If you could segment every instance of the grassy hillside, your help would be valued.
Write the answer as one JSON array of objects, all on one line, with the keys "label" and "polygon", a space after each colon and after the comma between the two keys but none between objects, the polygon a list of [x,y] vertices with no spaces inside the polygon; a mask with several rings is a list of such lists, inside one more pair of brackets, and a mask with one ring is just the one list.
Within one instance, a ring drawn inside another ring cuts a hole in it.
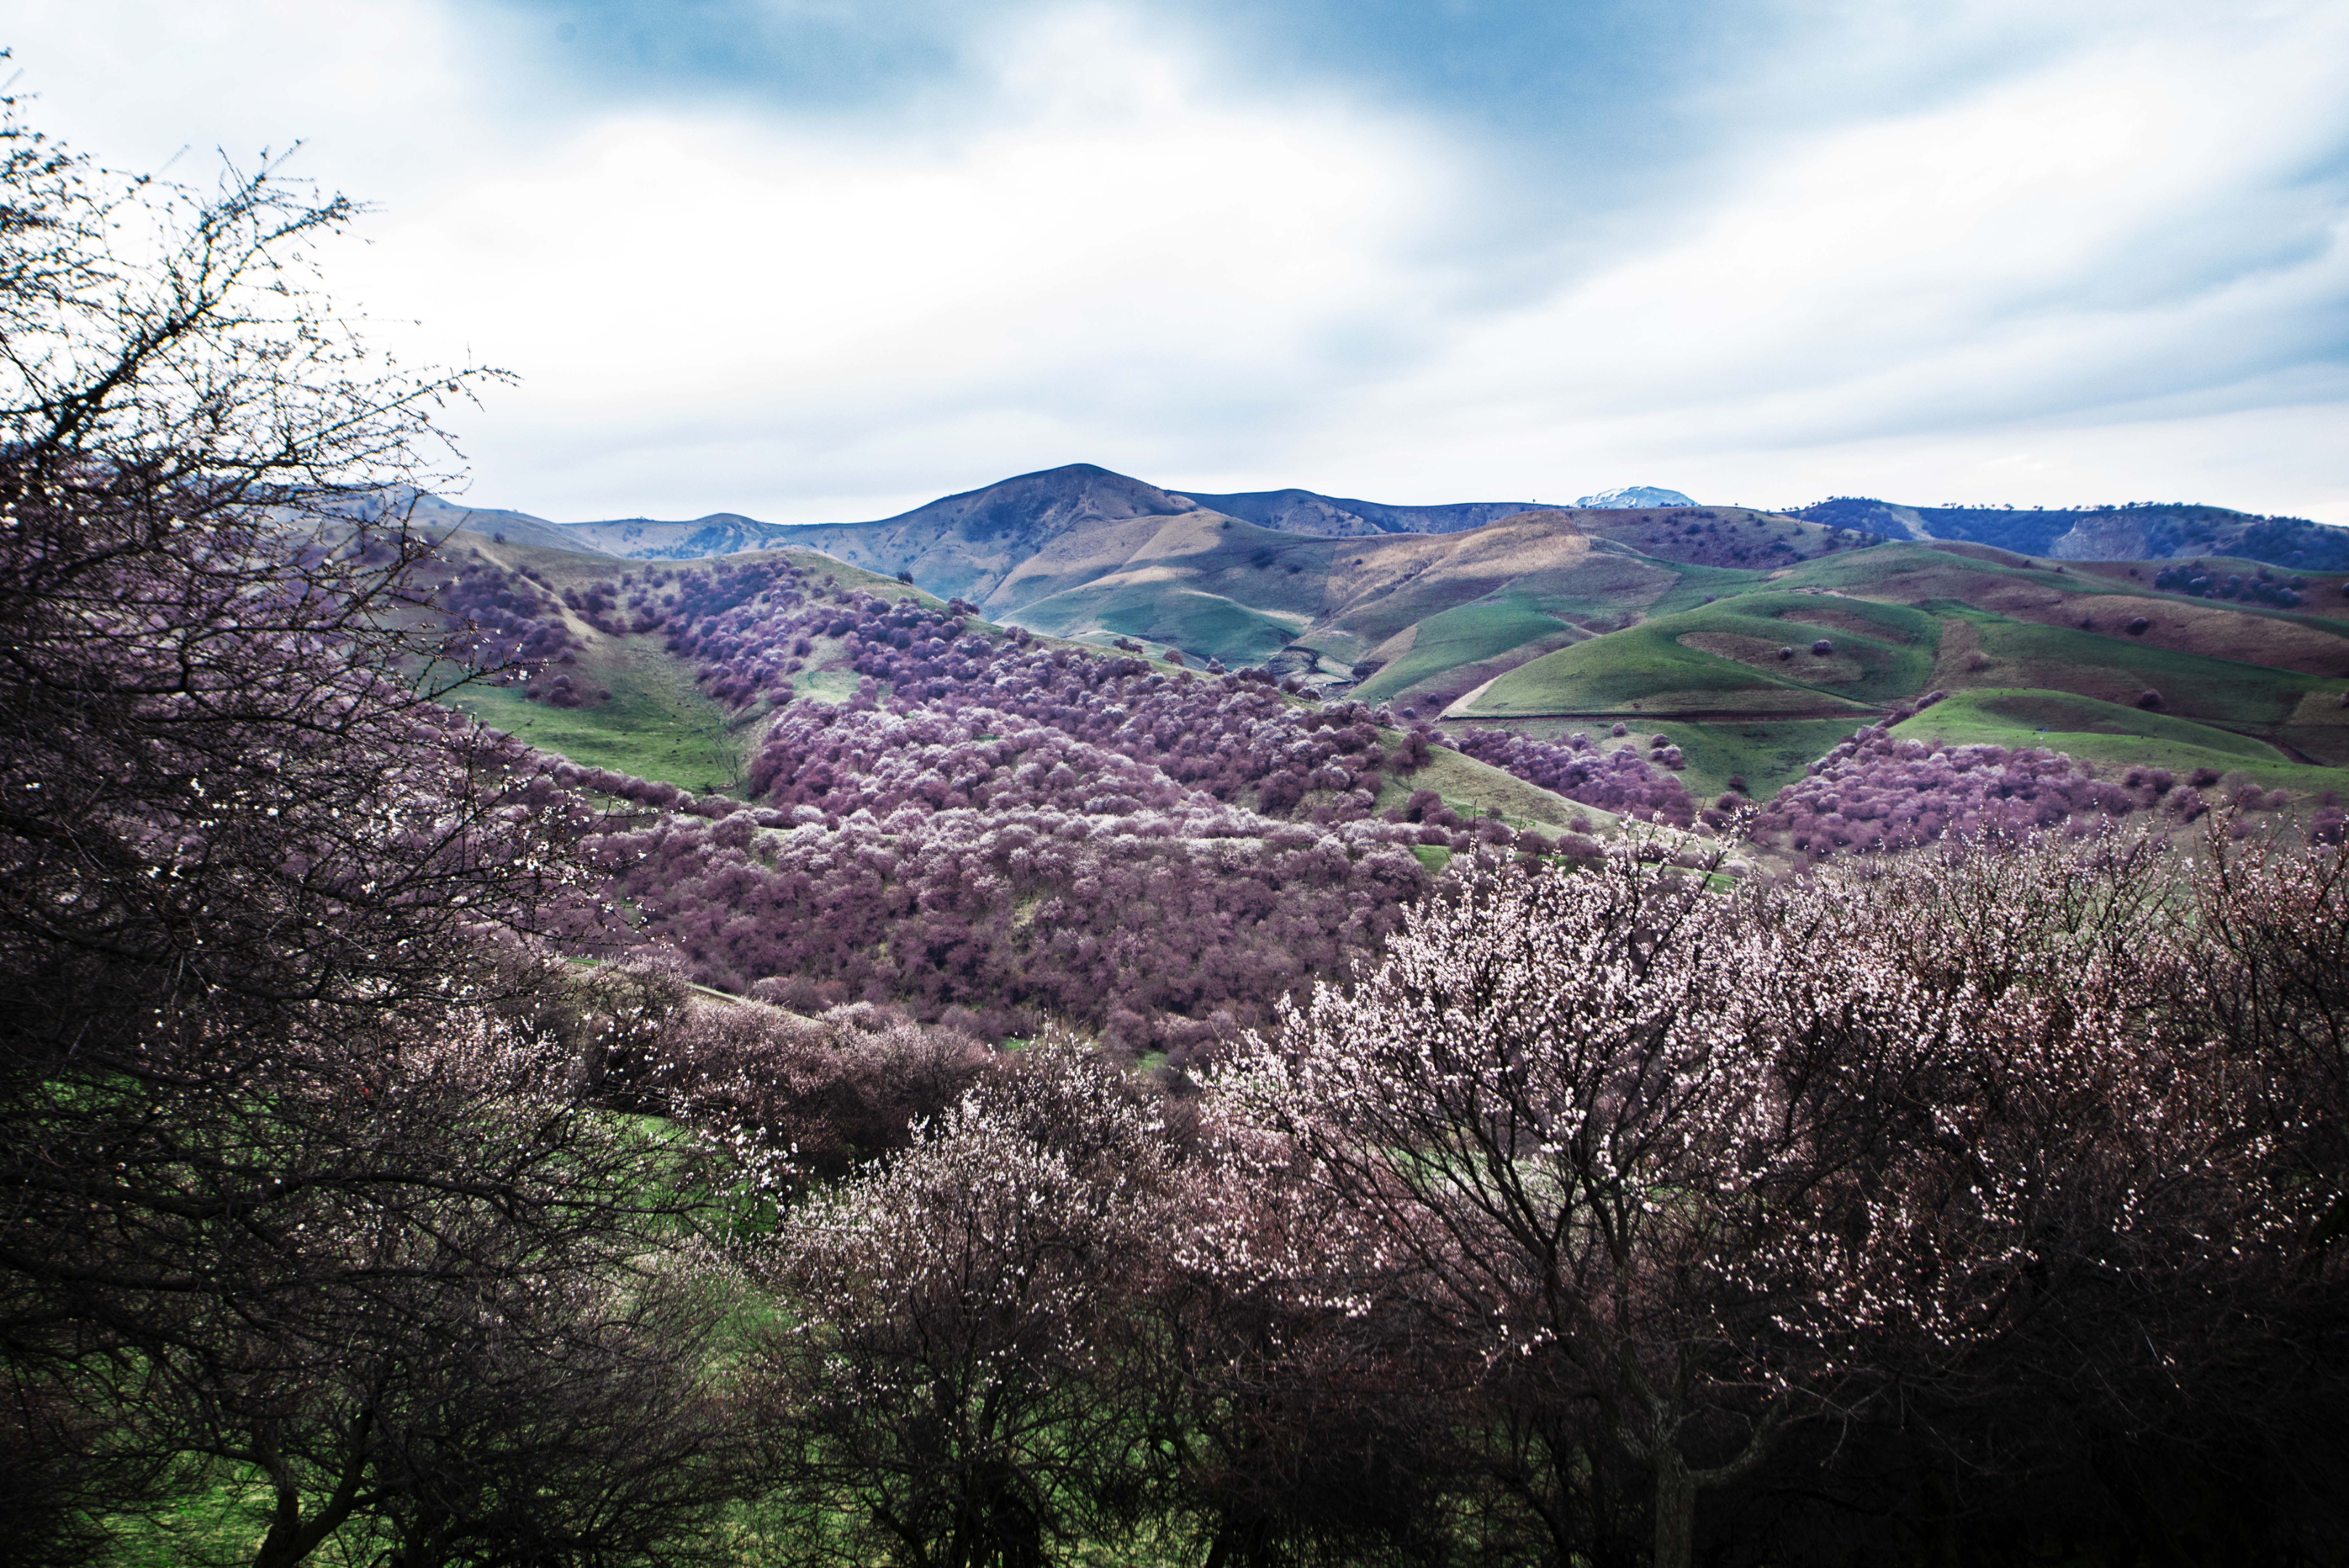
[{"label": "grassy hillside", "polygon": [[1851,549],[1856,538],[1816,524],[1733,508],[1653,513],[1590,509],[1526,510],[1462,533],[1332,537],[1288,534],[1207,512],[1097,519],[1063,530],[1004,574],[990,600],[995,615],[1053,635],[1078,638],[1124,636],[1196,657],[1254,663],[1279,654],[1281,667],[1323,690],[1359,680],[1363,697],[1434,711],[1510,668],[1592,636],[1754,588],[1791,563]]},{"label": "grassy hillside", "polygon": [[[1863,542],[1829,525],[1718,507],[1646,514],[1537,509],[1456,533],[1308,537],[1198,510],[1159,513],[1137,503],[1134,515],[1071,517],[1055,539],[1002,569],[1008,616],[1040,634],[1097,646],[1116,638],[1237,666],[1269,661],[1317,691],[1444,716],[1447,725],[1511,724],[1542,737],[1621,719],[1681,746],[1690,790],[1707,798],[1737,779],[1764,796],[1876,712],[1936,688],[1955,694],[1926,717],[1963,738],[2054,746],[2098,762],[2251,770],[2266,784],[2316,790],[2348,785],[2349,618],[2331,613],[2339,585],[2311,578],[2304,607],[2288,609],[2165,593],[2127,562],[2085,566],[1969,543]],[[569,711],[540,707],[506,690],[469,692],[465,702],[490,721],[581,761],[703,790],[735,784],[768,710],[722,708],[653,637],[610,636],[580,623],[579,680],[611,699]],[[1453,758],[1454,808],[1556,828],[1547,794],[1466,758]],[[564,588],[612,578],[627,563],[462,535],[451,543]],[[792,690],[843,701],[857,687],[838,646],[822,637]],[[781,552],[842,585],[894,598],[904,584],[808,551]]]},{"label": "grassy hillside", "polygon": [[2225,774],[2242,774],[2262,785],[2315,793],[2340,789],[2349,783],[2340,769],[2296,763],[2271,745],[2248,736],[2184,720],[2085,699],[2068,692],[2027,690],[1983,689],[1956,694],[1896,726],[1893,732],[1951,744],[1986,743],[2048,748],[2098,763],[2159,765],[2181,774],[2204,766]]},{"label": "grassy hillside", "polygon": [[1019,623],[1054,636],[1075,639],[1102,633],[1122,636],[1236,665],[1259,663],[1287,647],[1299,627],[1217,594],[1185,588],[1165,590],[1147,583],[1123,583],[1104,590],[1075,590],[1055,595],[1022,608]]},{"label": "grassy hillside", "polygon": [[[1691,788],[1714,789],[1737,774],[1760,792],[1790,777],[1864,714],[1929,691],[2004,693],[1996,708],[1949,707],[1977,738],[2053,746],[2045,736],[2104,736],[2078,742],[2082,757],[2178,767],[2245,765],[2271,770],[2267,783],[2333,789],[2349,783],[2336,774],[2321,786],[2309,780],[2349,763],[2349,622],[2325,612],[2334,590],[2329,580],[2311,581],[2308,610],[2213,601],[2158,591],[2124,564],[2091,571],[1977,545],[1890,543],[1831,554],[1770,573],[1714,572],[1647,601],[1638,618],[1503,670],[1449,707],[1446,722],[1511,721],[1536,732],[1617,716],[1665,725],[1688,759]],[[2053,720],[2015,710],[2016,691],[2083,705]],[[1428,681],[1446,653],[1477,649],[1456,638],[1433,646],[1406,674]],[[1682,607],[1700,581],[1710,602]],[[2137,714],[2135,723],[2115,728],[2114,714]],[[1820,637],[1832,646],[1825,657],[1810,650]]]},{"label": "grassy hillside", "polygon": [[2021,622],[1971,611],[1967,618],[1974,624],[1987,662],[1971,671],[1965,684],[2062,690],[2109,702],[2134,704],[2146,691],[2159,692],[2164,711],[2193,718],[2241,725],[2270,726],[2284,722],[2309,691],[2340,686],[2340,682],[2276,668],[2153,647],[2079,629]]},{"label": "grassy hillside", "polygon": [[663,652],[654,638],[604,639],[582,665],[613,694],[610,701],[566,711],[527,701],[517,691],[482,686],[468,687],[456,700],[457,706],[539,748],[591,765],[675,784],[697,793],[730,789],[739,781],[747,755],[748,726],[736,726],[727,711],[695,688],[689,670]]},{"label": "grassy hillside", "polygon": [[[610,698],[566,711],[527,701],[519,691],[480,683],[463,687],[451,698],[455,705],[539,748],[591,765],[675,784],[695,792],[725,790],[738,784],[764,712],[730,711],[698,690],[690,669],[666,650],[664,633],[611,636],[566,611],[565,623],[582,646],[574,672],[584,690],[610,691]],[[642,570],[644,564],[558,550],[511,534],[506,539],[460,531],[442,545],[441,556],[452,562],[476,558],[512,570],[528,570],[558,593]],[[890,597],[911,592],[927,604],[940,602],[886,577],[805,549],[762,552],[815,569],[845,587]],[[842,700],[855,690],[854,676],[812,667],[800,689]]]},{"label": "grassy hillside", "polygon": [[[1931,672],[1938,627],[1933,617],[1893,607],[1807,595],[1755,591],[1671,615],[1537,659],[1501,677],[1455,705],[1457,715],[1661,713],[1686,711],[1762,713],[1842,709],[1887,702],[1921,691]],[[1823,653],[1813,650],[1822,639],[1831,646]]]},{"label": "grassy hillside", "polygon": [[1418,622],[1398,638],[1398,653],[1361,685],[1354,694],[1368,701],[1382,701],[1408,693],[1418,684],[1461,666],[1480,664],[1521,647],[1553,639],[1578,640],[1580,628],[1541,607],[1542,597],[1525,588],[1513,588],[1501,594],[1440,611]]}]

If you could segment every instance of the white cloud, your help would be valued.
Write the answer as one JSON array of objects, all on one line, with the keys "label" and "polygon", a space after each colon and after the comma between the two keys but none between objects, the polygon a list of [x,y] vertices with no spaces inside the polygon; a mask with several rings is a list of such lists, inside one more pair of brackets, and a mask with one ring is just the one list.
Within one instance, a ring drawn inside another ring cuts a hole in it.
[{"label": "white cloud", "polygon": [[[2140,470],[2175,467],[2175,431],[2198,408],[2240,431],[2239,408],[2349,398],[2338,327],[2349,284],[2342,190],[2306,176],[2310,165],[2349,139],[2349,109],[2336,91],[2349,62],[2349,16],[2307,12],[2291,27],[2176,36],[2080,57],[1929,112],[1828,130],[1744,184],[1682,238],[1454,337],[1443,370],[1381,389],[1381,420],[1441,410],[1440,442],[1497,462],[1547,433],[1553,459],[1590,481],[1648,477],[1690,489],[1694,476],[1795,466],[1759,455],[1817,448],[1816,476],[1795,493],[1854,489],[1856,479],[1824,470],[1858,441],[1909,442],[1919,454],[1913,483],[1939,471],[1957,450],[2001,451],[2034,439],[2013,427],[2106,425],[2111,434],[2094,443],[2112,467],[2090,493],[2145,494]],[[2319,450],[2284,458],[2261,483],[2209,498],[2312,508],[2349,487],[2349,454]],[[2015,474],[1999,469],[1961,488],[1971,494]],[[1913,476],[1878,462],[1890,489]]]},{"label": "white cloud", "polygon": [[2339,157],[2349,141],[2349,16],[2326,5],[2128,12],[2033,57],[1998,55],[2037,24],[1989,0],[1951,23],[1850,30],[1852,59],[1972,49],[1927,103],[1841,113],[1780,100],[1835,73],[1781,58],[1720,89],[1743,140],[1718,150],[1725,178],[1552,242],[1509,217],[1573,203],[1373,92],[1255,80],[1209,36],[1106,3],[974,17],[954,90],[889,115],[793,116],[744,101],[592,103],[494,13],[422,0],[222,0],[205,5],[32,4],[14,32],[41,119],[119,163],[152,162],[183,142],[243,148],[308,135],[307,170],[387,205],[334,275],[374,308],[425,317],[424,344],[523,373],[464,426],[481,499],[566,516],[736,509],[788,520],[866,515],[1026,468],[1082,459],[1202,489],[1293,483],[1403,501],[1565,494],[1640,481],[1754,502],[1864,490],[1910,500],[2189,497],[2349,519],[2349,443],[2321,439],[2349,405],[2349,263]]}]

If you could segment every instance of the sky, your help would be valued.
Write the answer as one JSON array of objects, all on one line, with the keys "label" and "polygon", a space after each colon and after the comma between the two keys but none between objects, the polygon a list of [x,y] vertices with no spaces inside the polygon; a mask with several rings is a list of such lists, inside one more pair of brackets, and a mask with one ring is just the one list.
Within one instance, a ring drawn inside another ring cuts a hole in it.
[{"label": "sky", "polygon": [[1787,507],[1841,493],[1928,504],[2194,501],[2349,524],[2349,13],[2338,0],[12,0],[0,28],[30,120],[110,165],[192,180],[298,141],[291,170],[373,204],[326,265],[334,287],[408,355],[512,372],[453,420],[471,472],[466,500],[565,520],[734,511],[778,522],[857,521],[1031,470],[1088,461],[1179,490],[1309,489],[1392,503],[1570,499],[1619,484],[1668,485],[1709,502]]}]

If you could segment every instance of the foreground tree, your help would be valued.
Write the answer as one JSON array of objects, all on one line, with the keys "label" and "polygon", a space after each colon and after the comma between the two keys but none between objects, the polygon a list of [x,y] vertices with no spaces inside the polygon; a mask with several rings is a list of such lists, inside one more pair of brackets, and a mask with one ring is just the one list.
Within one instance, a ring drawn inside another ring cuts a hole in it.
[{"label": "foreground tree", "polygon": [[1788,1242],[1790,1267],[1816,1282],[1787,1315],[1805,1338],[1847,1363],[1877,1368],[1900,1402],[1856,1413],[1868,1427],[1863,1450],[1891,1472],[1826,1480],[1911,1520],[1928,1551],[1953,1551],[1975,1518],[2028,1507],[2033,1489],[2066,1486],[2058,1512],[2158,1550],[2164,1512],[2262,1446],[2254,1412],[2284,1390],[2280,1322],[2296,1311],[2285,1244],[2305,1222],[2306,1193],[2276,1179],[2276,1145],[2254,1112],[2275,1082],[2227,1032],[2210,1030],[2178,1000],[2210,933],[2194,914],[2184,869],[2156,845],[2117,837],[1949,844],[1920,855],[1818,875],[1759,910],[1785,950],[1800,956],[1805,1002],[1788,1081],[1814,1085],[1796,1108],[1836,1175],[1815,1196],[1817,1221]]},{"label": "foreground tree", "polygon": [[[1525,1499],[1561,1562],[1603,1545],[1609,1465],[1628,1460],[1650,1478],[1653,1563],[1692,1561],[1701,1490],[1758,1485],[1804,1428],[1862,1428],[1869,1451],[1916,1454],[1924,1490],[1899,1504],[1941,1529],[1984,1499],[1956,1495],[1951,1478],[2044,1478],[2085,1454],[2176,1437],[2290,1392],[2289,1357],[2261,1347],[2299,1307],[2288,1276],[2331,1189],[2279,1169],[2285,1140],[2258,1113],[2283,1080],[2245,1059],[2243,1031],[2210,1032],[2174,999],[2210,922],[2186,919],[2163,857],[2145,846],[2034,841],[1968,845],[1733,897],[1628,857],[1587,872],[1491,868],[1427,909],[1350,992],[1323,986],[1218,1081],[1218,1101],[1290,1142],[1317,1186],[1378,1232],[1394,1272],[1488,1368],[1470,1424],[1487,1435],[1495,1481]],[[2114,1481],[2119,1526],[2148,1518],[2142,1486]],[[2306,1039],[2322,1007],[2277,1002]]]},{"label": "foreground tree", "polygon": [[1376,1231],[1296,1167],[1284,1147],[1252,1126],[1207,1116],[1193,1103],[1177,1106],[1172,1220],[1157,1240],[1138,1365],[1156,1390],[1171,1506],[1208,1568],[1442,1562],[1464,1522],[1461,1446],[1455,1438],[1460,1396],[1476,1383],[1477,1365],[1428,1324],[1422,1301],[1386,1264]]},{"label": "foreground tree", "polygon": [[1042,1565],[1078,1542],[1114,1542],[1142,1516],[1154,1477],[1148,1399],[1133,1339],[1154,1235],[1165,1218],[1156,1120],[1121,1072],[1066,1042],[1044,1042],[988,1078],[905,1150],[794,1212],[778,1241],[771,1276],[792,1316],[768,1341],[760,1412],[776,1497],[792,1519],[794,1550],[802,1556],[943,1568]]},{"label": "foreground tree", "polygon": [[[619,1549],[691,1519],[677,1484],[630,1465],[698,1449],[697,1344],[635,1261],[679,1239],[691,1208],[681,1172],[578,1096],[579,1065],[519,1015],[556,973],[516,944],[574,881],[564,851],[586,819],[535,757],[437,704],[415,678],[431,651],[408,574],[431,544],[379,512],[386,486],[419,478],[437,408],[470,378],[409,375],[374,357],[310,284],[305,257],[354,213],[261,171],[206,194],[106,175],[28,131],[11,113],[0,142],[0,1358],[12,1389],[0,1486],[11,1561],[76,1560],[102,1532],[98,1522],[210,1463],[244,1465],[272,1496],[261,1561],[289,1564],[375,1511],[413,1563]],[[685,1448],[572,1442],[592,1430],[617,1439],[631,1411],[676,1414]],[[465,1422],[467,1400],[492,1387],[528,1404]],[[457,1474],[511,1476],[494,1508]]]},{"label": "foreground tree", "polygon": [[[1523,1476],[1571,1484],[1588,1413],[1652,1480],[1656,1563],[1689,1562],[1696,1494],[1752,1471],[1794,1409],[1809,1369],[1776,1354],[1771,1321],[1785,1282],[1753,1264],[1799,1214],[1790,1202],[1812,1175],[1766,1041],[1780,994],[1764,944],[1698,877],[1620,856],[1590,873],[1487,868],[1414,915],[1381,966],[1348,992],[1326,985],[1285,1015],[1279,1039],[1243,1058],[1220,1085],[1236,1110],[1295,1140],[1320,1184],[1371,1221],[1441,1318],[1489,1365],[1488,1388],[1533,1417],[1525,1433],[1546,1455]],[[1579,1550],[1572,1497],[1539,1500],[1557,1562]]]}]

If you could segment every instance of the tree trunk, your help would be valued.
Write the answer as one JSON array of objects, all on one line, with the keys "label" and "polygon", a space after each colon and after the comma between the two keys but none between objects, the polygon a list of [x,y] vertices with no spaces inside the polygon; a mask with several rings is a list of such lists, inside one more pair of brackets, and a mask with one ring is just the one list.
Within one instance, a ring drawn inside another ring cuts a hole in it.
[{"label": "tree trunk", "polygon": [[1659,1455],[1654,1466],[1654,1546],[1651,1568],[1692,1568],[1697,1490],[1688,1468],[1679,1454],[1669,1449]]},{"label": "tree trunk", "polygon": [[372,1427],[371,1417],[363,1417],[357,1426],[355,1441],[336,1490],[313,1518],[305,1521],[302,1516],[300,1493],[284,1459],[275,1458],[267,1467],[274,1472],[276,1498],[272,1523],[255,1554],[254,1568],[295,1568],[353,1512],[367,1467],[367,1438]]}]

